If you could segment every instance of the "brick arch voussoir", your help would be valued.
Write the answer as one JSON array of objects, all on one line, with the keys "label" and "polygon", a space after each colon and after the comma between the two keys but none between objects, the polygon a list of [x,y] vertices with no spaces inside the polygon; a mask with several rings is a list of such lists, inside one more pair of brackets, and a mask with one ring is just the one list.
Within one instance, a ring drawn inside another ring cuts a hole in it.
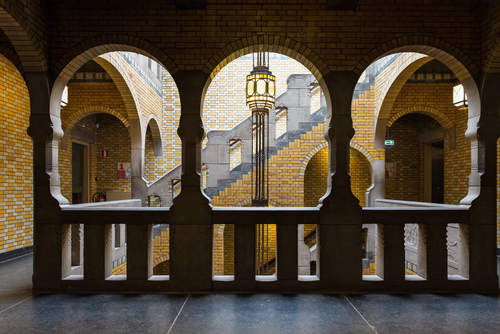
[{"label": "brick arch voussoir", "polygon": [[69,119],[65,122],[63,122],[63,130],[66,131],[71,129],[80,121],[84,118],[91,115],[95,114],[102,113],[108,114],[113,116],[120,120],[124,126],[128,129],[130,125],[128,119],[121,113],[114,109],[110,107],[99,105],[94,106],[86,106],[80,109]]},{"label": "brick arch voussoir", "polygon": [[[303,178],[308,165],[310,161],[317,153],[323,149],[328,147],[328,143],[325,141],[316,146],[305,155],[301,163],[300,168],[299,177]],[[363,146],[352,141],[350,143],[350,148],[357,151],[361,154],[366,158],[368,162],[370,162],[375,159],[371,152]]]},{"label": "brick arch voussoir", "polygon": [[423,57],[416,60],[412,62],[398,73],[398,75],[393,78],[393,82],[389,86],[383,97],[382,95],[382,102],[379,108],[377,119],[386,119],[390,117],[393,105],[396,100],[399,93],[410,77],[423,65],[433,59],[430,57]]},{"label": "brick arch voussoir", "polygon": [[18,56],[19,64],[16,64],[21,73],[30,72],[45,72],[47,69],[47,62],[44,50],[39,35],[25,24],[26,20],[22,18],[23,13],[15,14],[20,11],[15,9],[15,5],[6,1],[0,1],[0,27],[8,38]]},{"label": "brick arch voussoir", "polygon": [[1,48],[0,46],[0,54],[8,60],[15,67],[16,67],[17,71],[23,75],[23,70],[21,61],[18,55],[13,47],[6,46],[2,46]]},{"label": "brick arch voussoir", "polygon": [[350,143],[350,148],[356,151],[357,151],[366,158],[367,162],[370,162],[375,159],[371,152],[362,145],[359,144],[352,141]]},{"label": "brick arch voussoir", "polygon": [[114,51],[127,51],[139,53],[147,56],[159,62],[170,74],[174,74],[178,69],[178,67],[172,58],[168,56],[165,52],[148,41],[134,36],[123,34],[101,34],[85,39],[79,43],[68,48],[68,52],[58,61],[54,63],[52,67],[57,75],[67,80],[69,80],[76,71],[83,65],[90,60],[102,54]]},{"label": "brick arch voussoir", "polygon": [[297,41],[290,38],[277,35],[261,35],[252,37],[246,37],[228,44],[211,57],[206,66],[205,72],[210,74],[210,80],[214,78],[219,71],[230,62],[240,57],[260,50],[279,53],[290,57],[298,61],[308,68],[315,77],[320,80],[328,73],[329,69],[325,62],[309,48]]},{"label": "brick arch voussoir", "polygon": [[377,47],[368,52],[355,66],[354,70],[359,76],[372,63],[376,60],[390,54],[402,52],[416,52],[428,55],[438,60],[448,67],[456,75],[458,79],[462,81],[470,77],[474,77],[479,74],[480,67],[458,48],[444,41],[428,35],[406,35],[395,39],[379,43]]},{"label": "brick arch voussoir", "polygon": [[139,102],[139,97],[135,89],[134,85],[127,74],[124,69],[121,69],[117,63],[113,62],[113,59],[106,59],[101,55],[92,59],[105,69],[105,71],[109,74],[118,90],[122,98],[127,114],[128,119],[139,119],[142,113],[140,109],[141,105]]},{"label": "brick arch voussoir", "polygon": [[417,105],[392,115],[387,124],[387,128],[391,127],[397,120],[406,115],[411,114],[420,114],[428,116],[432,118],[438,122],[444,129],[448,129],[454,127],[454,122],[444,114],[436,109],[429,106],[423,105]]}]

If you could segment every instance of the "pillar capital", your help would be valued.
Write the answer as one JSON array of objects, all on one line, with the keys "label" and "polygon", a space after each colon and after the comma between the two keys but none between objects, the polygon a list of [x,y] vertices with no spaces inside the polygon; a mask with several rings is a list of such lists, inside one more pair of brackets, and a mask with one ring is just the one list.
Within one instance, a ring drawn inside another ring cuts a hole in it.
[{"label": "pillar capital", "polygon": [[[330,211],[335,211],[336,215],[339,219],[337,223],[351,221],[351,223],[357,222],[360,217],[360,211],[359,202],[352,193],[350,187],[349,164],[349,158],[350,142],[354,134],[351,115],[351,103],[354,90],[358,79],[358,75],[351,71],[331,71],[323,77],[322,88],[328,90],[324,93],[331,113],[328,126],[325,131],[325,136],[329,144],[329,178],[328,183],[330,187],[323,200],[322,212]],[[322,219],[326,223],[333,223],[332,219]],[[342,215],[345,219],[340,218]],[[349,217],[353,219],[346,219]]]},{"label": "pillar capital", "polygon": [[[173,218],[178,223],[192,224],[195,222],[198,224],[211,223],[210,218],[210,214],[209,199],[201,192],[201,142],[204,137],[204,133],[201,115],[202,109],[202,101],[205,85],[208,79],[208,75],[202,71],[190,70],[177,71],[173,76],[177,86],[179,94],[181,106],[181,112],[178,133],[182,143],[182,160],[181,193],[173,201],[173,208],[172,206]],[[177,216],[175,212],[183,212]]]}]

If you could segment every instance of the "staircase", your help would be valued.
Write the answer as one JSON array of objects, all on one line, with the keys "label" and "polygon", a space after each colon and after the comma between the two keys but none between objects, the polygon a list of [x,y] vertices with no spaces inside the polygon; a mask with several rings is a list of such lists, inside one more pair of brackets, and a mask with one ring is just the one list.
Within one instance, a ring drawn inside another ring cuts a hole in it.
[{"label": "staircase", "polygon": [[[221,193],[236,184],[252,171],[251,136],[251,118],[250,116],[230,130],[215,130],[207,133],[208,143],[202,151],[202,160],[206,165],[208,171],[207,186],[204,190],[205,194],[212,199],[220,197]],[[311,134],[313,129],[321,127],[323,131],[327,116],[326,104],[322,96],[319,110],[310,113],[310,103],[302,104],[295,102],[309,99],[311,85],[316,81],[312,75],[291,75],[288,79],[287,91],[276,98],[276,107],[284,107],[288,108],[287,123],[287,130],[282,136],[275,138],[271,134],[270,143],[270,159],[278,155],[293,144]],[[148,188],[148,194],[158,194],[162,199],[162,206],[170,206],[173,198],[171,188],[172,180],[181,179],[181,166],[177,166],[153,183]],[[400,54],[396,54],[388,58],[372,64],[365,72],[365,77],[356,86],[353,96],[353,100],[358,99],[366,91],[373,88],[375,77],[396,60]],[[229,168],[229,140],[242,140],[242,159],[241,164],[231,170]],[[274,133],[276,111],[272,109],[269,116],[271,133]],[[300,94],[301,98],[290,99],[291,94]],[[325,142],[324,137],[316,139],[318,145]],[[225,149],[225,157],[220,157],[221,146]]]}]

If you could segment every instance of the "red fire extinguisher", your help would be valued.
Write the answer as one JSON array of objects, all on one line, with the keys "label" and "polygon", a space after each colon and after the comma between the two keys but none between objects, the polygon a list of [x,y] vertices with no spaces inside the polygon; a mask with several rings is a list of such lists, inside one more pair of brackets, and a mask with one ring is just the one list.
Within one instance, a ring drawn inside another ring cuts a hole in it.
[{"label": "red fire extinguisher", "polygon": [[106,201],[106,193],[104,192],[96,192],[92,197],[92,201],[95,202],[102,202]]}]

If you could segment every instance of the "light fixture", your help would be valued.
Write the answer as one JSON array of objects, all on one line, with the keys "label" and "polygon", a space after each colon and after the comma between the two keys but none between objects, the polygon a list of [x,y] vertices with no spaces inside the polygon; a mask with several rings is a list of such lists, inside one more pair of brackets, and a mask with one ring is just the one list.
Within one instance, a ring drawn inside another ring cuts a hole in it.
[{"label": "light fixture", "polygon": [[[252,177],[252,193],[251,206],[268,207],[269,201],[269,110],[274,107],[275,99],[275,77],[269,69],[269,53],[260,51],[252,55],[253,65],[253,69],[247,77],[246,82],[246,104],[250,108],[252,117],[252,162],[254,173],[251,173]],[[256,224],[256,274],[261,275],[266,272],[266,268],[269,264],[269,224]]]},{"label": "light fixture", "polygon": [[275,97],[275,76],[269,71],[269,53],[260,51],[252,55],[253,69],[246,79],[246,104],[251,109],[252,117],[252,141],[253,149],[252,161],[255,172],[252,175],[252,206],[268,206],[269,198],[269,166],[268,162],[269,152],[269,110],[274,107]]},{"label": "light fixture", "polygon": [[466,109],[468,106],[468,102],[464,87],[462,84],[459,84],[453,87],[453,102],[454,106],[460,109]]}]

